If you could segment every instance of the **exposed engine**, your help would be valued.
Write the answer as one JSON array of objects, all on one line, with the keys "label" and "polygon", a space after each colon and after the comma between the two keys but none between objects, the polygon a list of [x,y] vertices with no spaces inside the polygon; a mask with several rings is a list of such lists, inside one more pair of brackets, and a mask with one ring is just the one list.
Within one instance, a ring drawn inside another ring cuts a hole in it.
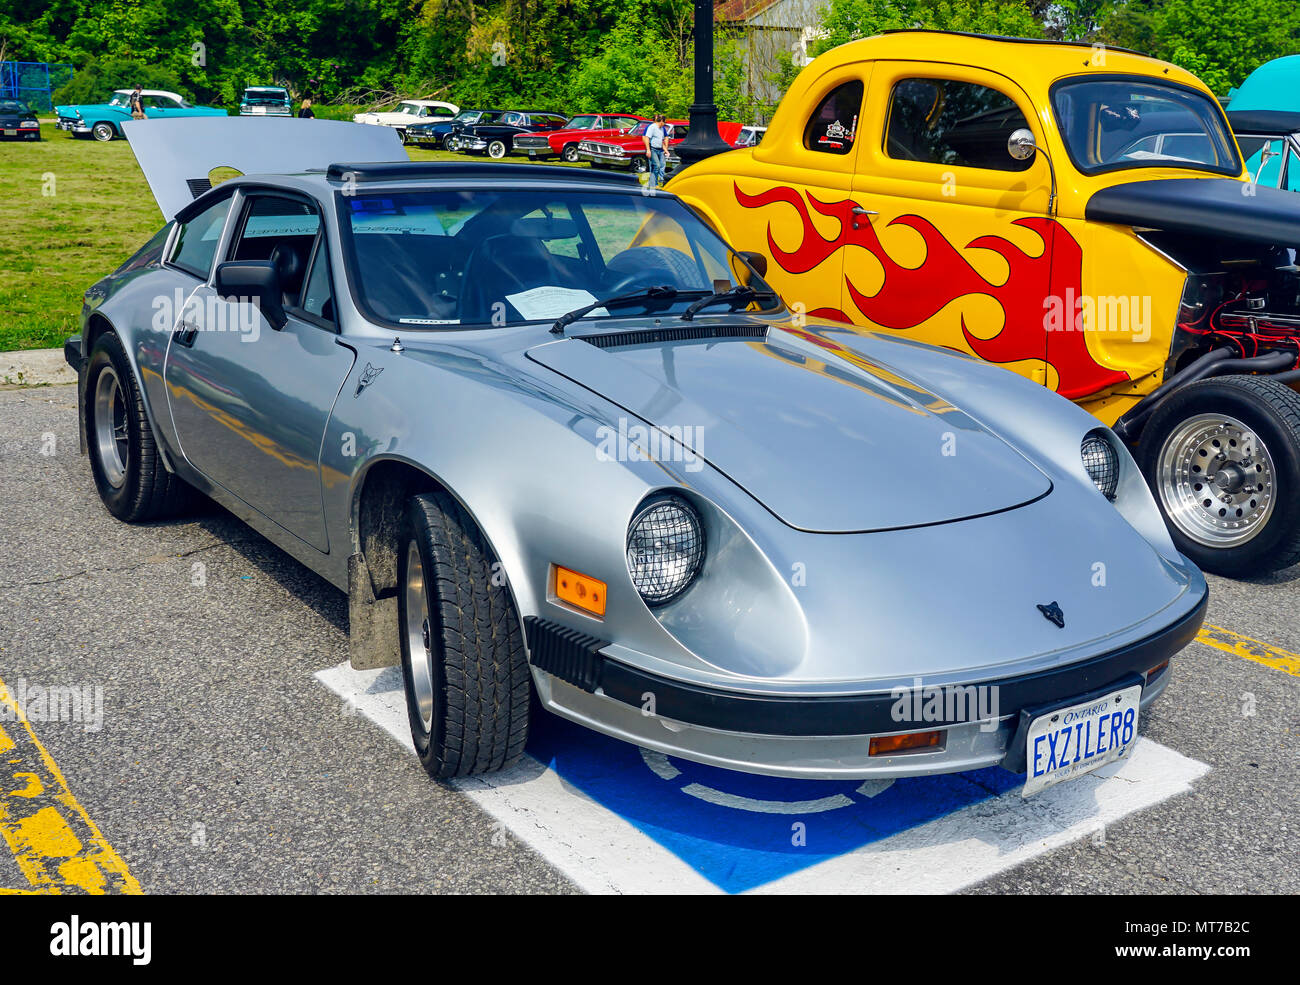
[{"label": "exposed engine", "polygon": [[1207,351],[1227,345],[1233,347],[1236,358],[1252,358],[1274,352],[1287,352],[1297,356],[1290,368],[1300,367],[1300,273],[1294,250],[1224,240],[1195,245],[1160,242],[1152,234],[1151,241],[1190,269],[1179,309],[1177,328],[1169,371],[1176,370]]}]

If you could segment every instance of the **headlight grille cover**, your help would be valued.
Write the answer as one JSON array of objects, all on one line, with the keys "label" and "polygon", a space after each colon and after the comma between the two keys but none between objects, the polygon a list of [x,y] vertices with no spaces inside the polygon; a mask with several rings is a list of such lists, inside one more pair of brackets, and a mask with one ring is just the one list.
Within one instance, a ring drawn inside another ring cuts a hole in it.
[{"label": "headlight grille cover", "polygon": [[626,549],[627,566],[635,586],[647,604],[654,606],[663,605],[677,597],[692,583],[700,571],[705,553],[705,534],[698,513],[684,500],[675,496],[653,498],[641,506],[630,524]]},{"label": "headlight grille cover", "polygon": [[1093,431],[1084,437],[1081,447],[1081,457],[1085,469],[1100,492],[1109,500],[1113,500],[1116,494],[1119,474],[1119,464],[1118,455],[1112,443],[1104,436]]}]

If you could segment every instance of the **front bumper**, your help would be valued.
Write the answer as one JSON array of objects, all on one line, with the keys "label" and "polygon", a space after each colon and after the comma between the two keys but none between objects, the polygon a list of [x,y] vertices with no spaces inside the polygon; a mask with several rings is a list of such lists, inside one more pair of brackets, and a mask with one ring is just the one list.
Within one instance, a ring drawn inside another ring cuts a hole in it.
[{"label": "front bumper", "polygon": [[60,117],[56,124],[56,129],[63,130],[78,134],[89,134],[92,128],[82,120],[66,118]]},{"label": "front bumper", "polygon": [[578,157],[589,162],[621,167],[630,167],[636,156],[607,154],[602,152],[578,150]]},{"label": "front bumper", "polygon": [[462,152],[481,152],[486,151],[489,142],[482,138],[460,136],[456,141],[455,150]]},{"label": "front bumper", "polygon": [[[1045,671],[997,679],[974,679],[957,687],[996,689],[996,715],[983,720],[933,718],[907,722],[894,717],[901,696],[895,691],[832,696],[768,696],[724,690],[675,681],[631,667],[601,652],[608,644],[561,631],[558,643],[539,619],[526,619],[535,680],[542,703],[550,710],[594,730],[669,755],[725,768],[769,775],[821,779],[892,777],[946,773],[999,765],[1022,772],[1023,750],[1013,746],[1023,711],[1071,702],[1123,680],[1141,678],[1143,685],[1141,704],[1144,709],[1161,694],[1170,677],[1169,659],[1194,639],[1204,619],[1208,597],[1204,594],[1194,608],[1167,627],[1126,647]],[[887,755],[870,755],[872,737],[943,729],[942,746]],[[653,714],[644,711],[652,700]]]}]

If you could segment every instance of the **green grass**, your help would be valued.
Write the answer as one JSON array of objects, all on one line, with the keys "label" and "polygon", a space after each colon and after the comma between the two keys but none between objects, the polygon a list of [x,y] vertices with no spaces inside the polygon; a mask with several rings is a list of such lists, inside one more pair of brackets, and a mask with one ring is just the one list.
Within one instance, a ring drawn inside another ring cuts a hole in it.
[{"label": "green grass", "polygon": [[[78,330],[82,295],[87,288],[129,258],[164,222],[126,140],[103,143],[74,137],[43,122],[41,142],[0,142],[0,351],[56,347]],[[462,155],[413,147],[407,149],[411,160],[467,160]]]}]

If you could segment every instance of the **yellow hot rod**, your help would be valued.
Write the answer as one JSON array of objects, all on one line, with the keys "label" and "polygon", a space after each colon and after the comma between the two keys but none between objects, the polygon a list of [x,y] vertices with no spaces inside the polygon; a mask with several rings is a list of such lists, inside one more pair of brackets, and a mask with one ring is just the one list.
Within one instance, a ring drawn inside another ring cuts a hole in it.
[{"label": "yellow hot rod", "polygon": [[1300,562],[1300,358],[1299,197],[1254,184],[1215,96],[1191,73],[1139,53],[1097,46],[902,30],[845,44],[815,59],[789,88],[761,145],[725,153],[686,168],[668,186],[739,248],[764,254],[768,280],[796,310],[960,350],[1034,379],[1087,408],[1132,446],[1179,548],[1206,569],[1235,576],[1258,574]]}]

